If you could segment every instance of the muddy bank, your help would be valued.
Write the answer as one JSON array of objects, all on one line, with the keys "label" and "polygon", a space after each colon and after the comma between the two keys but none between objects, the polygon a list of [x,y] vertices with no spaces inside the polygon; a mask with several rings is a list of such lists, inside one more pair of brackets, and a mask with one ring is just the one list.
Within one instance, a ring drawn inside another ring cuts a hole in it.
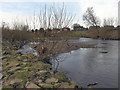
[{"label": "muddy bank", "polygon": [[57,55],[61,54],[62,53],[70,52],[70,51],[79,49],[80,48],[96,48],[96,44],[94,43],[80,42],[74,42],[76,43],[70,42],[66,42],[62,41],[64,42],[46,42],[42,43],[44,42],[37,44],[33,44],[31,47],[35,49],[37,51],[38,51],[40,57],[42,54],[42,48],[45,48],[46,50],[47,51],[43,54],[47,54],[45,53],[49,54],[53,53]]}]

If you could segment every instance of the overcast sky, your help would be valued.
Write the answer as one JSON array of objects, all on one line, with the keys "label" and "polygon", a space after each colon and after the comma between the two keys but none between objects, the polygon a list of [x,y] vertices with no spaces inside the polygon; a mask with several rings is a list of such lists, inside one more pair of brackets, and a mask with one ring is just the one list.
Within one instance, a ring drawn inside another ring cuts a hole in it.
[{"label": "overcast sky", "polygon": [[101,19],[101,21],[105,18],[112,17],[117,18],[118,16],[118,1],[120,0],[0,0],[0,22],[5,21],[3,22],[8,22],[10,24],[13,22],[16,17],[22,19],[18,21],[22,21],[25,20],[26,17],[31,16],[33,15],[34,9],[37,13],[40,9],[40,7],[44,7],[44,4],[48,5],[46,6],[48,7],[53,4],[54,1],[57,6],[61,6],[62,4],[62,2],[64,2],[66,6],[68,12],[70,12],[74,14],[76,14],[76,18],[75,18],[74,22],[78,22],[79,24],[84,25],[83,21],[82,20],[82,16],[88,7],[93,7],[97,16]]}]

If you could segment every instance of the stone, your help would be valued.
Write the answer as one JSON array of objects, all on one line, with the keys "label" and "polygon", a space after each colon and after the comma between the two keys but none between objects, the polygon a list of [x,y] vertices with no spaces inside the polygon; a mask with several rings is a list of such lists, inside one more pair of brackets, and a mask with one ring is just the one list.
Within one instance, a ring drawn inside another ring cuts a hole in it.
[{"label": "stone", "polygon": [[36,73],[38,74],[42,74],[48,72],[45,70],[41,70]]},{"label": "stone", "polygon": [[21,59],[21,57],[19,56],[17,57],[15,58],[17,59]]},{"label": "stone", "polygon": [[55,88],[59,88],[61,85],[61,83],[58,83],[54,84],[54,86]]},{"label": "stone", "polygon": [[40,83],[39,85],[44,88],[53,88],[53,85],[51,84],[44,83]]},{"label": "stone", "polygon": [[23,81],[24,80],[18,79],[13,79],[8,81],[9,83],[10,84],[19,83]]},{"label": "stone", "polygon": [[21,67],[15,67],[11,69],[7,72],[14,72],[18,70],[21,70]]},{"label": "stone", "polygon": [[[70,88],[72,87],[68,84],[70,83],[64,82],[66,83],[61,83],[60,89],[61,88]],[[73,88],[74,88],[74,87],[73,86]]]},{"label": "stone", "polygon": [[104,51],[100,51],[100,53],[109,53],[107,51],[103,50]]},{"label": "stone", "polygon": [[28,59],[23,59],[24,62],[28,62]]},{"label": "stone", "polygon": [[38,83],[42,83],[42,80],[38,80]]},{"label": "stone", "polygon": [[38,72],[42,73],[46,73],[48,71],[44,70],[42,70]]},{"label": "stone", "polygon": [[0,78],[1,80],[3,76],[1,72],[0,74]]},{"label": "stone", "polygon": [[55,73],[53,71],[49,71],[51,72],[49,73],[53,75]]},{"label": "stone", "polygon": [[26,84],[26,88],[41,88],[39,86],[31,82],[27,82]]},{"label": "stone", "polygon": [[58,81],[58,79],[54,78],[49,78],[44,82],[49,83],[51,84],[52,83],[57,83]]},{"label": "stone", "polygon": [[21,65],[18,63],[15,64],[16,68],[17,67]]},{"label": "stone", "polygon": [[2,56],[0,60],[2,59],[3,60],[7,58],[6,56]]}]

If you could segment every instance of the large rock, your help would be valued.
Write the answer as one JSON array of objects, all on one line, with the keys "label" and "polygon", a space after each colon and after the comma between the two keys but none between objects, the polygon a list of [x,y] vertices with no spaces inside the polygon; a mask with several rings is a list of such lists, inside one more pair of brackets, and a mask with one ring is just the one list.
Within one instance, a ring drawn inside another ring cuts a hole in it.
[{"label": "large rock", "polygon": [[9,80],[8,83],[10,84],[19,83],[23,81],[24,80],[18,79],[11,79],[13,80]]},{"label": "large rock", "polygon": [[53,83],[57,83],[58,81],[58,79],[54,78],[48,78],[45,82],[50,84]]},{"label": "large rock", "polygon": [[101,51],[99,52],[101,53],[109,53],[107,51],[103,50]]},{"label": "large rock", "polygon": [[69,83],[65,82],[66,83],[61,83],[60,89],[61,88],[74,88],[76,86],[73,84],[69,85]]},{"label": "large rock", "polygon": [[39,85],[44,88],[53,88],[53,85],[51,84],[44,83],[40,83]]},{"label": "large rock", "polygon": [[54,84],[54,86],[55,88],[59,88],[61,85],[61,83],[58,83]]},{"label": "large rock", "polygon": [[38,83],[42,83],[42,80],[38,80]]},{"label": "large rock", "polygon": [[15,65],[16,67],[20,66],[20,63],[16,63]]},{"label": "large rock", "polygon": [[41,88],[35,84],[31,82],[27,82],[26,84],[26,88]]},{"label": "large rock", "polygon": [[37,72],[37,74],[41,74],[40,75],[48,72],[45,70],[41,70]]},{"label": "large rock", "polygon": [[60,89],[61,88],[69,88],[69,84],[67,83],[61,83]]}]

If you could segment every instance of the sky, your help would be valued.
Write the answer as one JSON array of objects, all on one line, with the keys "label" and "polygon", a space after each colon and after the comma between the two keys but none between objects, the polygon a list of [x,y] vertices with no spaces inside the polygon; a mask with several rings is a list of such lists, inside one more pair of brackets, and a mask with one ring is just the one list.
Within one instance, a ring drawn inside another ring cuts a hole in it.
[{"label": "sky", "polygon": [[97,16],[101,19],[101,23],[103,19],[106,18],[112,17],[117,18],[118,16],[118,1],[120,0],[0,0],[0,23],[2,22],[6,22],[10,25],[16,20],[20,22],[24,22],[25,20],[31,16],[33,16],[34,10],[37,14],[41,8],[44,8],[45,3],[47,7],[49,7],[54,4],[57,6],[61,7],[64,1],[65,7],[66,5],[67,12],[68,12],[72,13],[76,15],[76,17],[73,22],[75,23],[79,23],[81,25],[85,26],[84,21],[83,23],[82,17],[88,7],[93,7],[96,14],[96,16]]}]

